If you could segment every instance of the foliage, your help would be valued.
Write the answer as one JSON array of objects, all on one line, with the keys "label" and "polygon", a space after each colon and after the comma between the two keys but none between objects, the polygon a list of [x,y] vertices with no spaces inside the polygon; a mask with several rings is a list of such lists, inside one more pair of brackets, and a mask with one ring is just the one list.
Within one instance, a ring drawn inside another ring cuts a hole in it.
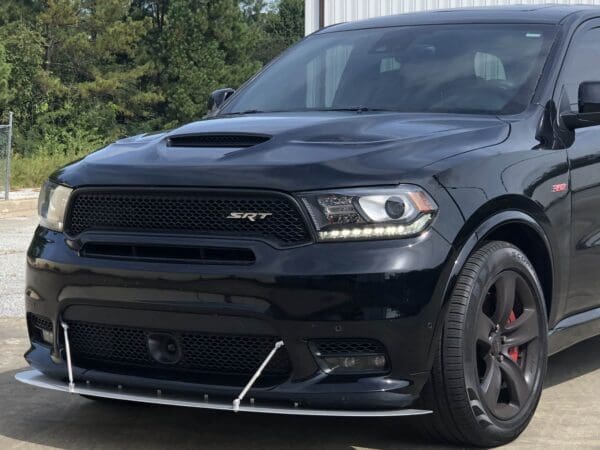
[{"label": "foliage", "polygon": [[0,5],[0,122],[5,122],[8,111],[13,111],[15,121],[13,183],[18,186],[38,184],[57,167],[121,136],[171,127],[202,117],[206,111],[206,98],[212,90],[222,87],[238,87],[264,64],[303,36],[303,0],[3,0]]},{"label": "foliage", "polygon": [[24,157],[19,154],[15,155],[12,160],[11,173],[11,187],[16,188],[37,187],[41,186],[48,176],[58,168],[64,166],[73,161],[82,158],[90,152],[87,150],[83,152],[67,154],[54,154],[40,153],[30,157]]},{"label": "foliage", "polygon": [[250,59],[253,41],[248,24],[244,20],[241,9],[234,3],[229,0],[196,1],[184,0],[172,0],[169,8],[170,16],[161,35],[161,49],[160,62],[164,91],[168,100],[165,111],[166,119],[175,124],[200,118],[206,111],[206,100],[210,92],[220,87],[229,86],[238,86],[260,68],[260,64]]},{"label": "foliage", "polygon": [[304,0],[281,0],[273,6],[263,0],[246,0],[244,11],[248,20],[252,27],[256,42],[254,58],[263,64],[267,63],[304,36]]},{"label": "foliage", "polygon": [[11,70],[11,65],[7,62],[6,57],[6,51],[4,46],[0,42],[0,107],[6,108],[7,105],[10,98],[9,83],[10,74]]},{"label": "foliage", "polygon": [[277,11],[268,13],[265,28],[266,35],[272,40],[271,48],[273,48],[274,56],[280,53],[293,44],[304,34],[304,20],[298,20],[299,17],[304,17],[304,0],[281,0],[278,7]]}]

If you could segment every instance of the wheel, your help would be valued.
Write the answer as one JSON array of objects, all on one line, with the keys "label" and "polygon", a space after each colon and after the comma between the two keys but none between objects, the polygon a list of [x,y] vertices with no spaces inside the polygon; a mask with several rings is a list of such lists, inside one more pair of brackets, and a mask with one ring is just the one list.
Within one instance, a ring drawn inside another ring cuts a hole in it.
[{"label": "wheel", "polygon": [[534,413],[540,398],[547,361],[547,319],[543,293],[537,276],[529,260],[519,249],[508,243],[496,241],[486,243],[472,254],[459,276],[448,303],[443,329],[436,344],[436,350],[430,379],[422,393],[423,406],[434,411],[432,415],[425,416],[420,425],[432,437],[451,443],[487,447],[502,445],[514,440],[526,428]]}]

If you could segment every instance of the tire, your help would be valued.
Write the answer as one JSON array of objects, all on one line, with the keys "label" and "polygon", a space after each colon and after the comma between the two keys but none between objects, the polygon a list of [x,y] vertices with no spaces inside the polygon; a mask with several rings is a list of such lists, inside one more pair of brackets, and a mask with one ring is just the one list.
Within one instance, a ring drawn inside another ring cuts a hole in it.
[{"label": "tire", "polygon": [[470,256],[459,276],[448,303],[443,328],[435,345],[434,361],[430,378],[421,395],[422,405],[434,413],[418,421],[419,427],[430,437],[450,443],[484,447],[503,445],[517,438],[527,426],[533,416],[541,395],[547,362],[547,318],[543,292],[535,271],[526,256],[517,247],[505,242],[496,241],[485,243]]}]

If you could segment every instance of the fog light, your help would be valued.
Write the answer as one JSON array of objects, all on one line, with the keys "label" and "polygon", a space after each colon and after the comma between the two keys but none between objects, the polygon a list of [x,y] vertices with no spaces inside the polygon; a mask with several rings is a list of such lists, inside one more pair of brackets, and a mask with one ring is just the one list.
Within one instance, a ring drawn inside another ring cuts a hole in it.
[{"label": "fog light", "polygon": [[340,374],[365,373],[382,372],[386,367],[387,363],[385,355],[381,354],[377,355],[353,356],[328,356],[319,358],[323,361],[324,365],[323,369],[329,373]]},{"label": "fog light", "polygon": [[368,339],[325,339],[310,342],[309,346],[320,368],[326,373],[339,375],[348,374],[380,374],[389,371],[389,366],[386,355],[385,349],[381,343],[377,341]]},{"label": "fog light", "polygon": [[44,330],[42,328],[41,332],[42,340],[47,343],[49,344],[53,344],[54,342],[54,336],[52,331]]}]

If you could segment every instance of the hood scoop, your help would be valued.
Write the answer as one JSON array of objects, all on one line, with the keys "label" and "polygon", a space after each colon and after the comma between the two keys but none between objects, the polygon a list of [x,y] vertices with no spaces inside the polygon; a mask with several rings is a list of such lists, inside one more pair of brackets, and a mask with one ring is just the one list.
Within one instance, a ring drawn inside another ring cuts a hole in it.
[{"label": "hood scoop", "polygon": [[167,139],[167,146],[172,147],[199,148],[240,148],[251,147],[265,142],[271,139],[272,136],[251,134],[188,134],[186,135],[172,136]]}]

